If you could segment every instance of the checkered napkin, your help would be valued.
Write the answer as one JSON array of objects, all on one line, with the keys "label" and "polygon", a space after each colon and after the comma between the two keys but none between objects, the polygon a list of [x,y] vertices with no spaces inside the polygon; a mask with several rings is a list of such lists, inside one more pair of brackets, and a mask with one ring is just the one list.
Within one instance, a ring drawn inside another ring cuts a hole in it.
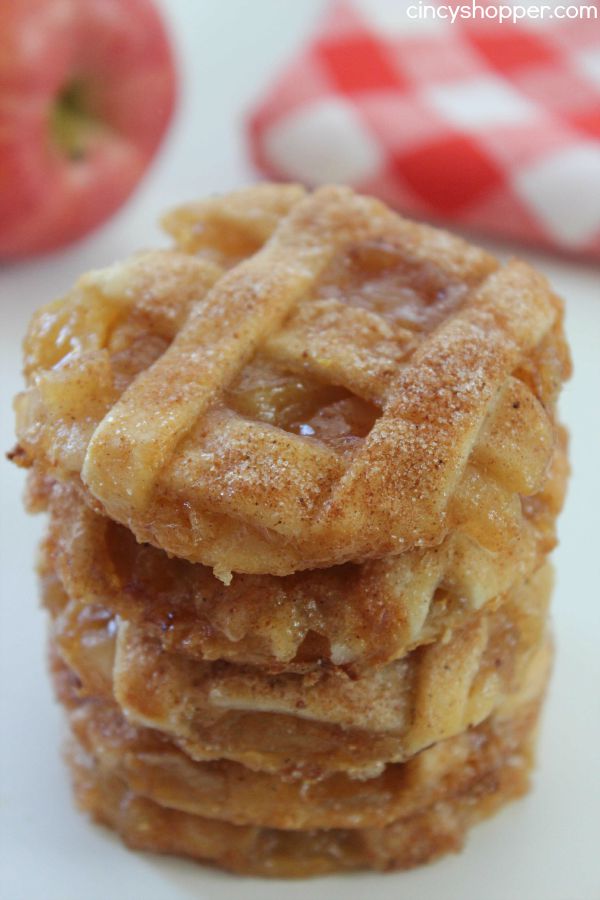
[{"label": "checkered napkin", "polygon": [[410,17],[418,7],[402,0],[356,0],[331,4],[316,36],[277,79],[249,119],[249,140],[254,163],[267,176],[308,183],[345,182],[366,193],[377,195],[407,214],[600,259],[600,19],[503,21],[471,19],[420,21]]}]

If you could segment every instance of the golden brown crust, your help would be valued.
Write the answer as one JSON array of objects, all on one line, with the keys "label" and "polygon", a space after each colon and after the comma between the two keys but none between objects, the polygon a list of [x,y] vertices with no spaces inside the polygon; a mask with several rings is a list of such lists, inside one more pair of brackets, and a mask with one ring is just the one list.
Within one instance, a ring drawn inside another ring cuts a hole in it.
[{"label": "golden brown crust", "polygon": [[[189,560],[210,565],[226,580],[231,571],[278,574],[398,553],[416,545],[437,544],[456,527],[490,550],[513,545],[523,527],[519,496],[535,493],[542,484],[555,441],[553,399],[569,368],[560,322],[561,308],[542,277],[519,261],[502,267],[490,256],[444,233],[406,222],[378,203],[341,188],[325,188],[305,197],[299,188],[268,187],[207,204],[172,217],[170,226],[185,250],[206,251],[197,258],[175,250],[143,255],[106,271],[85,276],[70,296],[39,312],[25,341],[29,390],[17,400],[18,436],[28,462],[78,484],[88,502],[132,529],[136,536]],[[299,419],[275,402],[281,392],[301,410]],[[266,399],[247,386],[258,381],[269,393]]]},{"label": "golden brown crust", "polygon": [[96,699],[81,699],[69,673],[61,662],[55,659],[54,678],[59,697],[68,708],[71,733],[85,753],[93,757],[102,770],[120,778],[135,793],[167,807],[200,816],[224,820],[236,824],[292,829],[383,827],[400,818],[411,816],[448,795],[468,791],[484,772],[495,769],[514,751],[537,717],[548,674],[549,656],[546,647],[530,670],[527,685],[510,698],[501,709],[478,726],[433,745],[402,764],[389,764],[378,777],[366,780],[351,779],[341,772],[314,782],[284,779],[277,775],[254,772],[230,761],[194,762],[162,733],[128,723],[115,705]]},{"label": "golden brown crust", "polygon": [[83,695],[115,699],[131,723],[151,727],[171,736],[191,757],[201,760],[227,758],[259,771],[284,773],[287,777],[320,778],[326,772],[345,771],[356,777],[372,777],[388,761],[402,761],[427,746],[481,722],[521,684],[546,634],[546,614],[552,574],[546,565],[525,584],[515,589],[498,610],[478,614],[445,640],[417,650],[397,662],[352,679],[341,670],[327,669],[306,674],[266,675],[259,670],[223,662],[204,663],[164,651],[141,627],[117,619],[105,608],[65,600],[62,610],[57,610],[56,589],[51,592],[54,611],[53,640],[58,653],[81,681]]},{"label": "golden brown crust", "polygon": [[309,671],[325,663],[342,666],[355,672],[387,663],[459,626],[487,603],[499,605],[509,588],[536,570],[555,543],[555,519],[562,505],[566,478],[566,449],[562,440],[543,490],[527,499],[521,538],[509,552],[490,552],[459,531],[448,536],[439,548],[409,551],[393,558],[299,573],[288,577],[238,575],[227,588],[206,567],[171,558],[149,545],[139,545],[128,530],[89,509],[71,485],[30,483],[31,504],[50,508],[50,527],[44,550],[53,569],[57,571],[69,596],[83,603],[106,604],[125,619],[141,625],[167,650],[202,659],[221,659],[258,666],[269,671]]},{"label": "golden brown crust", "polygon": [[471,826],[509,801],[524,794],[528,787],[534,729],[531,724],[521,738],[514,741],[509,753],[487,769],[483,766],[477,771],[476,755],[474,772],[467,787],[450,787],[434,802],[382,827],[297,831],[233,824],[166,807],[130,790],[121,778],[100,766],[77,746],[71,748],[69,760],[77,802],[96,820],[117,830],[128,845],[134,848],[187,856],[242,874],[282,877],[303,877],[360,868],[369,868],[385,871],[410,868],[428,862],[445,853],[460,851],[466,832]]}]

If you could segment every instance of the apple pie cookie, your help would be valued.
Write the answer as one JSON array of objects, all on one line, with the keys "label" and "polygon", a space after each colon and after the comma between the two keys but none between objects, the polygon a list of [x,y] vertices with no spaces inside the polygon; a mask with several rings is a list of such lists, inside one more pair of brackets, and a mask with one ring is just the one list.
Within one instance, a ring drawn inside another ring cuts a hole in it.
[{"label": "apple pie cookie", "polygon": [[530,663],[526,687],[509,696],[497,710],[480,724],[431,746],[402,763],[388,763],[377,777],[357,781],[341,771],[311,782],[286,778],[276,774],[254,771],[228,760],[194,761],[163,733],[130,723],[115,704],[95,698],[81,698],[77,677],[56,657],[54,661],[55,682],[59,698],[67,708],[71,734],[87,755],[93,756],[101,769],[119,777],[132,791],[170,809],[241,825],[299,830],[306,829],[383,827],[398,819],[412,815],[442,799],[451,784],[453,793],[468,790],[481,767],[494,768],[502,761],[514,739],[518,724],[528,726],[537,716],[549,669],[550,645],[544,643]]},{"label": "apple pie cookie", "polygon": [[18,461],[75,484],[88,504],[129,528],[137,538],[184,559],[210,566],[226,583],[234,572],[277,575],[398,554],[413,548],[436,545],[456,529],[492,552],[515,545],[523,529],[522,498],[541,490],[556,441],[554,401],[569,368],[558,301],[542,276],[518,260],[501,265],[492,256],[445,233],[404,220],[376,201],[330,186],[308,194],[296,187],[265,186],[173,214],[167,222],[181,249],[150,252],[83,277],[71,293],[36,314],[25,343],[27,390],[17,399]]},{"label": "apple pie cookie", "polygon": [[424,748],[481,722],[526,680],[528,664],[547,637],[546,613],[553,578],[548,564],[517,589],[495,611],[481,612],[444,639],[418,649],[398,661],[353,678],[340,669],[270,675],[251,667],[222,662],[200,662],[175,653],[166,653],[142,626],[123,621],[104,607],[83,605],[62,595],[51,578],[52,643],[57,654],[79,679],[81,695],[116,702],[131,723],[152,728],[173,738],[193,760],[229,759],[257,771],[284,773],[286,777],[313,780],[333,771],[345,771],[353,777],[370,779],[388,762],[403,761]]},{"label": "apple pie cookie", "polygon": [[[232,804],[237,793],[245,798],[239,822],[231,808],[223,819],[224,772],[208,772],[198,764],[184,760],[181,769],[173,759],[163,760],[165,751],[109,749],[106,742],[123,740],[101,726],[99,734],[90,721],[95,711],[71,718],[74,737],[67,752],[77,800],[96,820],[117,830],[130,847],[192,857],[239,873],[278,877],[304,877],[360,868],[383,870],[407,869],[461,848],[467,829],[528,789],[537,722],[547,664],[540,658],[535,687],[523,696],[516,695],[507,708],[479,727],[432,747],[402,766],[388,766],[384,774],[367,782],[350,782],[339,775],[307,787],[283,782],[268,785],[258,776],[244,772],[232,780]],[[285,825],[256,824],[264,808],[269,821],[276,807]],[[246,823],[247,810],[252,810],[253,823]]]},{"label": "apple pie cookie", "polygon": [[206,567],[170,557],[148,544],[139,544],[126,528],[90,509],[73,485],[30,483],[30,506],[50,510],[50,525],[44,552],[69,596],[85,604],[104,604],[126,621],[143,624],[146,632],[166,650],[205,660],[222,659],[258,667],[274,673],[284,671],[306,672],[328,664],[357,672],[386,664],[468,622],[474,613],[488,604],[499,605],[513,587],[537,570],[555,543],[555,521],[563,502],[567,471],[565,439],[562,431],[544,488],[523,502],[523,525],[519,541],[506,552],[488,550],[460,530],[448,535],[438,548],[414,549],[393,557],[280,576],[235,575],[227,587]]}]

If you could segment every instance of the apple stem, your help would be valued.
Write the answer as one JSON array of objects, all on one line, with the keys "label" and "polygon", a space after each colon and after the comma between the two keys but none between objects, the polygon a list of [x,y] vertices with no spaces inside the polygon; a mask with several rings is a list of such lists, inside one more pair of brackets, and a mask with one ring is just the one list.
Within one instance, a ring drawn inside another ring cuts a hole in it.
[{"label": "apple stem", "polygon": [[75,80],[65,86],[58,95],[51,114],[50,130],[54,143],[72,160],[83,159],[90,136],[100,128],[99,121],[90,113],[85,87],[81,81]]}]

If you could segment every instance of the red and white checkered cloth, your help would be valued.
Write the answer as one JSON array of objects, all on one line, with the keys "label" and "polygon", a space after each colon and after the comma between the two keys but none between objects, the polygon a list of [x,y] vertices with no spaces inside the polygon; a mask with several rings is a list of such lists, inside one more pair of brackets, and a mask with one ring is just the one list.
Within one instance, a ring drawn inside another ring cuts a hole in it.
[{"label": "red and white checkered cloth", "polygon": [[316,36],[276,81],[249,119],[250,147],[255,164],[268,177],[308,183],[344,182],[382,198],[405,213],[600,259],[600,18],[516,22],[473,19],[418,21],[408,15],[418,7],[409,0],[355,0],[331,4]]}]

